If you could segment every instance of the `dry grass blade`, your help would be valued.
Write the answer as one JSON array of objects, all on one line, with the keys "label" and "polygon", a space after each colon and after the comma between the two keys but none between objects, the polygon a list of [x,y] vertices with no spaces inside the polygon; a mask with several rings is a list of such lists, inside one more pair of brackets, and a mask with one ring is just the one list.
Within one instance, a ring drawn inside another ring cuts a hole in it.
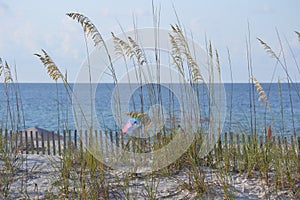
[{"label": "dry grass blade", "polygon": [[197,63],[195,61],[192,57],[189,52],[185,51],[186,52],[183,52],[186,57],[187,61],[188,61],[188,65],[191,67],[198,67]]},{"label": "dry grass blade", "polygon": [[4,66],[3,65],[1,57],[0,59],[0,76],[2,76]]},{"label": "dry grass blade", "polygon": [[[171,43],[177,43],[175,44],[177,45],[180,52],[181,53],[185,55],[190,55],[189,50],[188,44],[186,40],[185,36],[184,36],[182,31],[178,25],[173,26],[172,24],[171,26],[173,33],[173,42],[171,40]],[[191,62],[194,63],[196,62]]]},{"label": "dry grass blade", "polygon": [[265,43],[264,41],[259,38],[256,39],[261,43],[262,47],[263,46],[267,53],[269,53],[271,57],[276,58],[277,58],[277,56],[270,46]]},{"label": "dry grass blade", "polygon": [[297,35],[300,42],[300,32],[295,31],[295,32]]},{"label": "dry grass blade", "polygon": [[143,51],[133,38],[129,37],[128,38],[130,44],[119,38],[112,33],[111,33],[113,38],[114,44],[114,48],[117,55],[125,55],[131,59],[135,56],[136,57],[139,64],[142,65],[145,63],[146,63],[146,59],[143,53]]},{"label": "dry grass blade", "polygon": [[[264,104],[265,103],[267,107],[270,111],[271,115],[272,113],[269,101],[267,96],[263,88],[259,82],[258,82],[256,78],[252,77],[250,77],[251,81],[252,79],[254,83],[255,84],[257,93],[259,96],[258,101],[261,102],[262,107]],[[262,101],[263,99],[264,103],[260,101]]]},{"label": "dry grass blade", "polygon": [[140,113],[142,112],[138,112],[132,111],[131,112],[127,112],[126,115],[132,117],[130,118],[134,118],[140,121],[140,123],[146,126],[146,130],[148,130],[149,127],[147,126],[149,126],[151,122],[151,118],[148,116],[146,112]]},{"label": "dry grass blade", "polygon": [[176,66],[182,75],[183,75],[183,71],[182,68],[183,64],[183,60],[181,56],[181,52],[180,48],[177,44],[173,35],[169,34],[170,41],[172,46],[171,57],[172,55],[173,62]]},{"label": "dry grass blade", "polygon": [[204,82],[204,80],[199,70],[197,69],[199,68],[193,68],[192,70],[192,74],[193,82],[198,82],[199,81]]},{"label": "dry grass blade", "polygon": [[192,73],[192,80],[195,82],[201,81],[204,82],[204,80],[200,72],[199,67],[197,63],[191,55],[189,48],[188,43],[181,29],[178,25],[173,26],[172,24],[171,27],[174,35],[170,34],[169,35],[170,40],[172,47],[172,57],[174,62],[179,69],[182,74],[184,74],[183,69],[183,60],[182,55],[184,56],[187,61],[188,66],[190,69]]},{"label": "dry grass blade", "polygon": [[133,56],[132,53],[133,52],[131,46],[123,40],[114,35],[114,33],[111,33],[113,38],[114,44],[114,48],[117,55],[125,55],[129,57],[132,57]]},{"label": "dry grass blade", "polygon": [[33,54],[35,55],[39,58],[44,65],[47,70],[48,73],[51,78],[56,81],[60,78],[63,78],[63,76],[56,64],[55,64],[47,53],[42,48],[42,51],[44,55],[45,56],[43,56],[39,54]]},{"label": "dry grass blade", "polygon": [[13,82],[13,77],[12,79],[11,71],[10,67],[6,61],[5,62],[4,66],[1,57],[0,59],[0,75],[1,77],[4,72],[4,83]]},{"label": "dry grass blade", "polygon": [[133,49],[134,54],[136,57],[140,65],[144,65],[142,64],[146,63],[146,59],[144,54],[143,53],[142,49],[140,47],[133,38],[129,37],[128,38],[128,39],[132,46],[132,51]]},{"label": "dry grass blade", "polygon": [[11,74],[11,70],[7,62],[5,62],[4,71],[4,83],[13,82],[12,75]]},{"label": "dry grass blade", "polygon": [[133,118],[137,118],[137,119],[142,117],[146,115],[145,111],[144,113],[143,113],[132,111],[130,112],[126,112],[126,115],[132,117]]},{"label": "dry grass blade", "polygon": [[175,38],[176,42],[182,46],[182,47],[186,48],[188,46],[187,43],[187,42],[183,33],[180,27],[176,24],[175,26],[171,25],[172,30],[175,34]]},{"label": "dry grass blade", "polygon": [[94,45],[96,46],[103,41],[102,37],[100,33],[97,29],[95,25],[92,23],[90,19],[82,14],[78,13],[67,13],[66,15],[73,19],[73,20],[77,20],[78,24],[79,22],[83,28],[84,32],[88,35],[87,36],[91,35],[92,40],[94,41]]},{"label": "dry grass blade", "polygon": [[220,68],[220,64],[219,55],[217,50],[215,50],[216,60],[216,64],[217,70],[220,76],[221,73]]},{"label": "dry grass blade", "polygon": [[209,56],[212,60],[213,56],[213,52],[212,43],[213,42],[209,41]]}]

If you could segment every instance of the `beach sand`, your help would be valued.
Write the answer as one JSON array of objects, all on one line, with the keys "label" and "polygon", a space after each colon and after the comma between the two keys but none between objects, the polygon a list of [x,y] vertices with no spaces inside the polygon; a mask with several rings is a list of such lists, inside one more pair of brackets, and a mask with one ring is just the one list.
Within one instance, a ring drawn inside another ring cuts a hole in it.
[{"label": "beach sand", "polygon": [[[114,183],[116,185],[115,176],[121,177],[125,174],[111,170],[107,172],[106,177],[114,190],[110,192],[110,199],[116,199],[113,194],[114,192],[118,194],[118,198],[125,198],[126,190],[129,192],[132,199],[147,199],[147,189],[152,185],[155,189],[156,199],[197,199],[195,191],[191,188],[184,187],[189,183],[189,177],[187,171],[183,170],[170,177],[164,176],[155,177],[151,180],[143,177],[131,177],[131,180],[126,187],[114,187]],[[49,191],[56,193],[55,189],[52,185],[54,180],[59,176],[54,166],[60,164],[60,156],[32,155],[22,155],[22,156],[25,160],[22,168],[18,173],[14,182],[11,187],[10,194],[8,199],[23,199],[27,196],[21,190],[21,185],[26,186],[29,199],[45,199],[45,194]],[[254,172],[252,176],[247,179],[244,174],[234,173],[231,174],[231,180],[228,180],[229,184],[228,189],[236,199],[243,199],[247,200],[256,199],[292,199],[292,192],[287,190],[279,191],[277,194],[274,186],[267,186],[267,184],[259,178],[259,175]],[[204,171],[205,177],[206,189],[203,193],[203,199],[224,199],[224,194],[220,178],[218,178],[218,171],[208,168],[200,168]]]}]

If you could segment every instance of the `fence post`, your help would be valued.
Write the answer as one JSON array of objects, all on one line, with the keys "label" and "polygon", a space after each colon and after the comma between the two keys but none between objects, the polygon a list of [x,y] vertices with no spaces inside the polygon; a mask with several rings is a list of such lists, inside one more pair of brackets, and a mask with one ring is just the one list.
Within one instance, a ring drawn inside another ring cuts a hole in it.
[{"label": "fence post", "polygon": [[63,141],[64,145],[63,143],[64,147],[64,152],[66,152],[66,130],[63,130]]},{"label": "fence post", "polygon": [[106,153],[105,151],[106,155],[110,155],[108,153],[108,134],[106,130],[105,132],[105,140],[104,138],[105,147]]},{"label": "fence post", "polygon": [[240,140],[239,133],[236,134],[236,139],[237,143],[236,146],[237,150],[236,148],[237,156],[236,154],[237,158],[236,160],[237,168],[239,168],[239,161],[241,157],[240,144]]},{"label": "fence post", "polygon": [[263,139],[262,135],[259,136],[260,148],[263,149]]},{"label": "fence post", "polygon": [[236,165],[237,167],[236,162],[236,155],[235,144],[234,139],[233,132],[228,133],[230,134],[230,151],[233,158],[233,171],[236,171]]},{"label": "fence post", "polygon": [[3,145],[3,141],[2,136],[3,138],[2,133],[2,128],[0,128],[0,149],[2,149]]},{"label": "fence post", "polygon": [[5,151],[8,151],[8,140],[7,129],[5,129],[4,132],[4,141]]},{"label": "fence post", "polygon": [[287,137],[285,136],[284,138],[285,150],[286,155],[289,149],[288,148],[288,146]]},{"label": "fence post", "polygon": [[4,133],[4,141],[3,146],[6,152],[7,150],[7,131],[5,128]]},{"label": "fence post", "polygon": [[123,150],[124,148],[124,134],[121,133],[121,146]]},{"label": "fence post", "polygon": [[33,131],[30,131],[30,138],[31,142],[30,140],[31,146],[31,153],[34,154],[34,144],[33,135]]},{"label": "fence post", "polygon": [[300,136],[298,136],[298,155],[300,159]]},{"label": "fence post", "polygon": [[12,153],[13,147],[13,134],[11,129],[10,131],[10,135],[9,133],[10,140],[9,138],[10,142],[9,145],[10,143],[10,150]]},{"label": "fence post", "polygon": [[228,134],[226,131],[224,135],[225,139],[224,138],[225,145],[225,149],[227,152],[228,148]]},{"label": "fence post", "polygon": [[245,138],[245,134],[243,132],[242,137],[242,143],[243,147],[242,156],[243,157],[245,161],[244,164],[244,168],[247,169],[249,160],[248,159],[247,147]]},{"label": "fence post", "polygon": [[25,149],[27,155],[28,153],[28,134],[26,130],[25,132]]},{"label": "fence post", "polygon": [[60,138],[60,134],[59,129],[57,133],[58,135],[58,154],[61,155],[61,145]]},{"label": "fence post", "polygon": [[295,144],[294,137],[295,136],[291,135],[291,146],[293,153],[296,153]]},{"label": "fence post", "polygon": [[55,134],[53,130],[52,132],[53,146],[53,155],[56,155],[56,151],[55,142]]},{"label": "fence post", "polygon": [[4,141],[5,151],[8,151],[8,136],[7,129],[5,129],[4,134]]},{"label": "fence post", "polygon": [[85,142],[87,144],[85,144],[87,148],[89,146],[88,135],[88,130],[85,130]]},{"label": "fence post", "polygon": [[115,149],[117,149],[117,153],[119,153],[120,147],[122,150],[122,133],[118,132],[116,132],[116,144],[117,148]]},{"label": "fence post", "polygon": [[50,135],[48,131],[47,133],[47,147],[48,155],[50,155],[51,154],[50,149]]},{"label": "fence post", "polygon": [[223,155],[222,148],[223,150],[222,146],[221,135],[218,136],[218,141],[217,146],[218,144],[217,149],[217,155],[218,153],[217,158],[220,163],[221,162],[223,158],[223,157],[222,153]]},{"label": "fence post", "polygon": [[136,145],[137,147],[136,142],[136,137],[131,137],[132,149],[132,150],[135,154],[136,150]]},{"label": "fence post", "polygon": [[16,131],[15,136],[15,149],[14,147],[16,153],[18,150],[18,131]]},{"label": "fence post", "polygon": [[94,145],[96,145],[97,152],[99,150],[99,146],[98,135],[98,131],[96,130],[94,131],[95,135],[95,140]]},{"label": "fence post", "polygon": [[82,160],[83,157],[83,148],[82,135],[82,129],[79,130],[79,135],[80,149],[80,154]]},{"label": "fence post", "polygon": [[[23,145],[24,147],[23,142],[23,133],[21,130],[20,134],[21,132],[20,137],[20,150],[23,155]],[[2,128],[1,130],[1,135],[2,133]]]},{"label": "fence post", "polygon": [[[299,162],[300,160],[300,136],[298,136],[298,152]],[[300,166],[300,165],[299,164],[299,166]]]},{"label": "fence post", "polygon": [[227,172],[229,169],[230,161],[229,157],[230,155],[228,145],[228,134],[229,133],[225,132],[225,139],[224,144],[225,142],[224,146],[225,144],[225,158],[224,163],[225,161],[225,166],[227,169],[226,168]]},{"label": "fence post", "polygon": [[116,146],[119,147],[120,147],[119,142],[119,136],[118,132],[115,132],[116,142]]},{"label": "fence post", "polygon": [[110,136],[110,140],[111,144],[110,145],[111,151],[114,155],[114,151],[113,144],[114,144],[113,141],[113,135],[111,130],[109,134]]},{"label": "fence post", "polygon": [[281,139],[279,135],[278,137],[278,145],[280,150],[281,156],[280,154],[281,158],[283,154],[282,150]]},{"label": "fence post", "polygon": [[253,144],[252,143],[251,135],[248,135],[247,138],[249,140],[247,140],[249,147]]},{"label": "fence post", "polygon": [[76,150],[77,148],[77,130],[74,130],[74,143]]},{"label": "fence post", "polygon": [[43,156],[45,153],[45,149],[44,138],[45,140],[44,136],[44,132],[42,130],[41,134],[42,138],[42,152]]},{"label": "fence post", "polygon": [[35,132],[36,138],[36,149],[38,155],[39,153],[39,146],[38,135],[38,131]]},{"label": "fence post", "polygon": [[154,146],[155,148],[159,148],[161,145],[160,146],[161,138],[161,132],[158,132],[154,138]]},{"label": "fence post", "polygon": [[99,130],[99,135],[100,145],[99,143],[100,147],[99,145],[100,151],[103,155],[103,150],[104,152],[103,147],[103,134],[102,136],[103,132]]},{"label": "fence post", "polygon": [[257,134],[254,134],[252,140],[252,142],[254,146],[254,152],[256,152],[257,154],[258,148],[258,139]]},{"label": "fence post", "polygon": [[71,148],[71,145],[72,141],[71,132],[72,134],[71,130],[68,130],[68,136],[69,134],[68,139],[68,148],[72,149]]}]

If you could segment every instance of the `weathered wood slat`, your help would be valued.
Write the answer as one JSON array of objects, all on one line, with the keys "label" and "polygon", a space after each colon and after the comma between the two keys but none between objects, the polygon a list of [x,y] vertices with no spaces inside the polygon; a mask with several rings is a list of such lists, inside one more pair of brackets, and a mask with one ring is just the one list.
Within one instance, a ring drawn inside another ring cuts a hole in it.
[{"label": "weathered wood slat", "polygon": [[30,131],[30,148],[33,155],[34,153],[34,146],[33,133],[34,132]]},{"label": "weathered wood slat", "polygon": [[104,150],[103,147],[103,131],[99,131],[100,144],[100,148],[99,146],[100,150],[101,154]]},{"label": "weathered wood slat", "polygon": [[11,132],[9,134],[9,138],[10,150],[13,150],[13,134],[12,130],[8,131]]},{"label": "weathered wood slat", "polygon": [[27,155],[29,153],[28,148],[28,134],[26,130],[25,133],[25,150]]},{"label": "weathered wood slat", "polygon": [[[63,147],[65,151],[69,148],[78,149],[82,154],[84,150],[82,144],[83,139],[85,140],[85,144],[94,145],[103,155],[118,154],[121,149],[137,153],[141,153],[149,151],[149,147],[160,144],[164,144],[162,140],[167,139],[158,134],[153,140],[143,139],[132,137],[124,138],[124,135],[118,132],[105,132],[94,130],[92,134],[88,136],[88,131],[84,132],[86,138],[82,138],[82,130],[67,131],[63,131],[63,142],[61,142],[61,138],[59,132],[27,131],[16,133],[12,131],[4,130],[4,134],[0,128],[0,144],[8,151],[17,151],[21,153],[34,154],[61,155]],[[287,154],[298,157],[300,164],[300,135],[296,138],[293,136],[274,136],[271,138],[266,138],[266,136],[250,135],[229,133],[225,133],[223,140],[219,140],[212,151],[205,159],[207,163],[225,163],[229,170],[240,170],[247,169],[251,163],[248,163],[249,155],[251,160],[251,153],[258,153],[262,154],[266,162],[271,161],[270,156],[273,148],[278,148],[278,157],[283,160],[287,160]],[[249,153],[249,150],[254,151]]]},{"label": "weathered wood slat", "polygon": [[72,143],[71,130],[68,130],[68,147],[71,148]]},{"label": "weathered wood slat", "polygon": [[48,155],[51,155],[50,148],[50,135],[48,132],[47,137],[47,149]]},{"label": "weathered wood slat", "polygon": [[58,130],[58,137],[59,135],[58,140],[58,154],[61,155],[61,144],[60,137],[61,139],[60,134],[60,133]]},{"label": "weathered wood slat", "polygon": [[53,130],[52,133],[52,141],[53,145],[52,143],[53,147],[53,155],[56,155],[56,151],[55,140],[55,134]]},{"label": "weathered wood slat", "polygon": [[[23,148],[22,147],[24,146],[23,141],[23,136],[21,131],[20,134],[20,142],[19,146],[20,148],[19,149],[20,153],[23,153]],[[1,132],[2,134],[2,131]]]},{"label": "weathered wood slat", "polygon": [[64,144],[63,143],[64,148],[64,152],[66,152],[66,130],[64,130],[63,133],[63,142]]},{"label": "weathered wood slat", "polygon": [[38,135],[38,131],[35,132],[36,142],[36,153],[39,154],[39,144]]},{"label": "weathered wood slat", "polygon": [[[15,135],[15,142],[14,146],[15,152],[18,151],[18,136],[19,132],[16,132]],[[2,133],[1,132],[1,134],[2,134]]]},{"label": "weathered wood slat", "polygon": [[45,145],[44,141],[45,137],[44,139],[44,134],[45,133],[41,132],[42,142],[42,153],[44,156],[45,152]]},{"label": "weathered wood slat", "polygon": [[77,147],[77,130],[75,130],[74,133],[74,143],[76,149]]}]

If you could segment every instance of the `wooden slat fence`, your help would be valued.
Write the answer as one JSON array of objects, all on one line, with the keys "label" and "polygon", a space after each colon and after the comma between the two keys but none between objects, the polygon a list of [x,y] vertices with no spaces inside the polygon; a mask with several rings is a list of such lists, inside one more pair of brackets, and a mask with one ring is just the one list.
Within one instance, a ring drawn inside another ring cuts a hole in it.
[{"label": "wooden slat fence", "polygon": [[[16,151],[20,153],[30,154],[53,155],[60,155],[67,149],[77,149],[81,151],[85,151],[84,146],[93,144],[104,152],[117,153],[120,149],[124,149],[128,151],[139,152],[148,152],[154,149],[158,149],[166,144],[171,140],[171,136],[167,136],[159,133],[150,140],[148,139],[127,138],[127,136],[117,132],[98,131],[96,130],[89,135],[88,131],[82,131],[72,130],[57,132],[47,132],[47,135],[42,131],[24,131],[16,132],[0,129],[0,142],[3,142],[5,151]],[[211,154],[209,155],[215,155],[215,159],[220,160],[222,158],[224,151],[230,153],[233,167],[236,167],[238,158],[246,154],[251,145],[254,149],[262,148],[267,141],[271,145],[278,145],[282,151],[294,150],[299,157],[300,147],[300,135],[295,140],[294,136],[284,137],[280,136],[269,138],[261,136],[253,136],[241,134],[225,133],[222,137],[222,139],[217,142]],[[92,138],[92,140],[84,139],[85,138]]]}]

